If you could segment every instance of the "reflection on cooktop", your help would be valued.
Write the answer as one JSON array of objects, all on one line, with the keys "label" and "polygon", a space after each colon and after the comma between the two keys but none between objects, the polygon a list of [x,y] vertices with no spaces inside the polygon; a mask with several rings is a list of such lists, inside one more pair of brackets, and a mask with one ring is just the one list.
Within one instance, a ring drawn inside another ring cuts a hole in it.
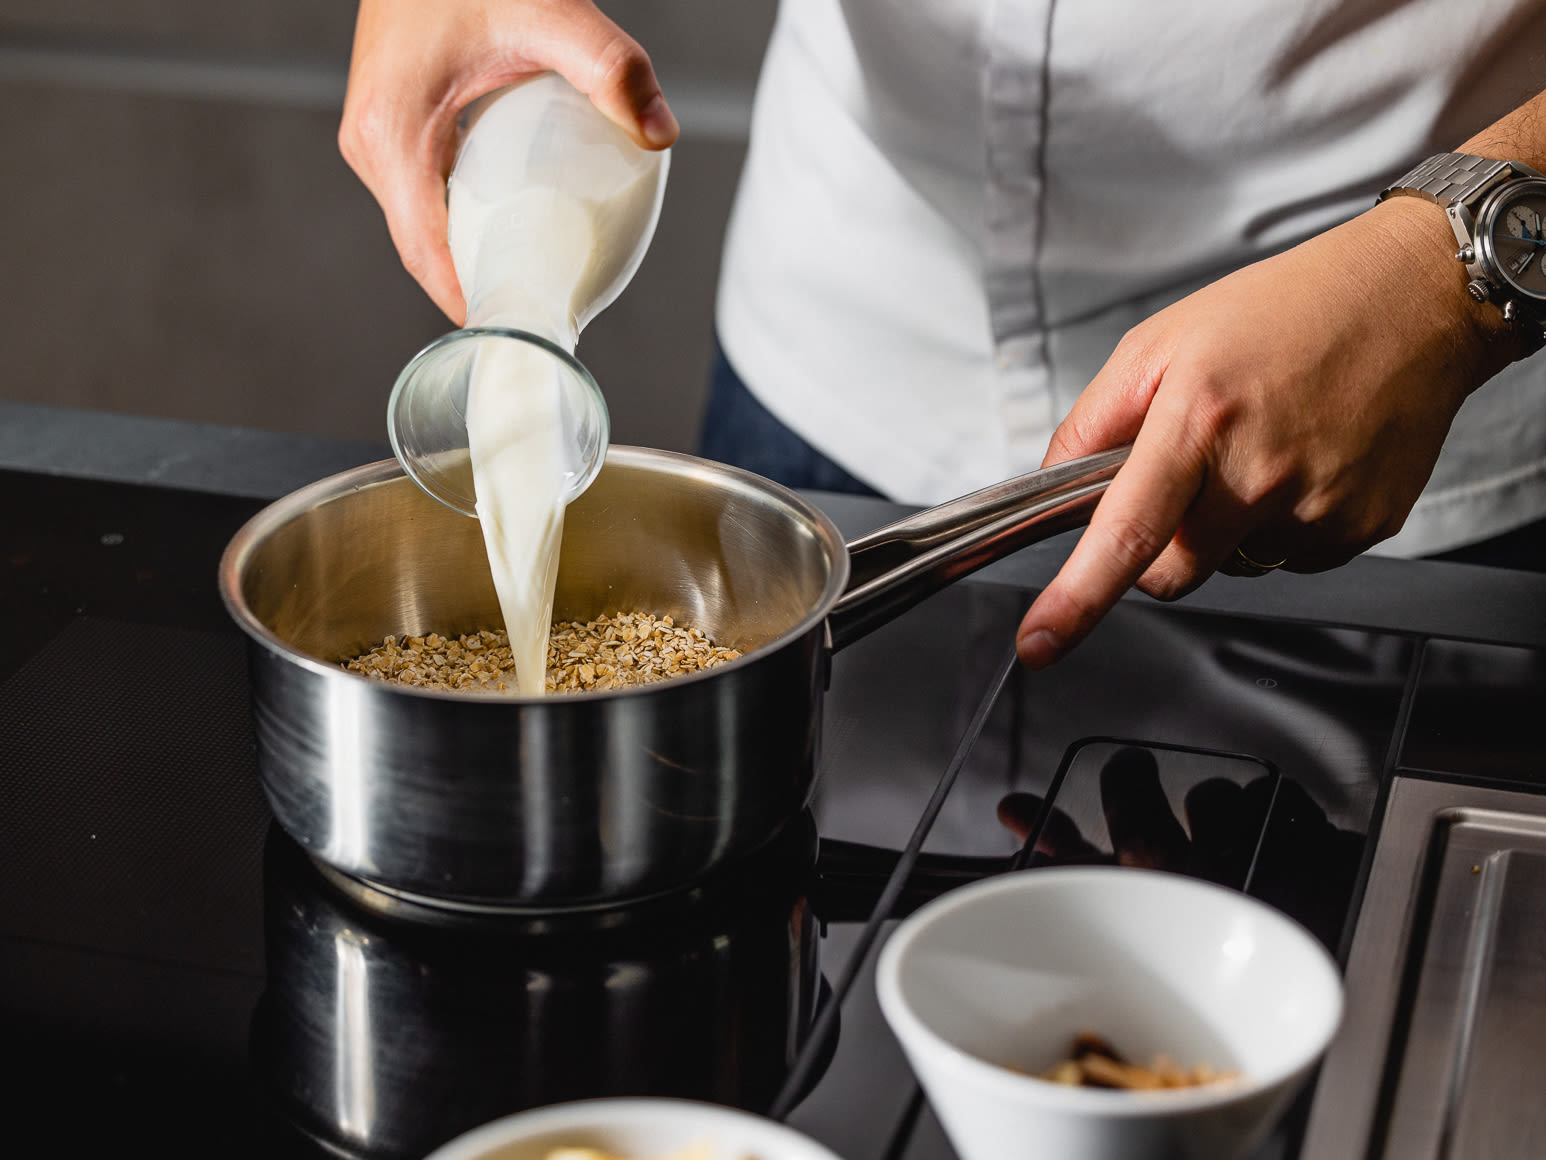
[{"label": "reflection on cooktop", "polygon": [[1181,873],[1249,892],[1297,918],[1335,952],[1342,932],[1364,846],[1364,832],[1336,827],[1302,785],[1258,758],[1178,746],[1142,745],[1111,739],[1093,739],[1073,747],[1053,784],[1058,788],[1049,812],[1035,795],[1013,792],[999,803],[999,816],[1015,833],[1034,839],[1029,866],[1104,863]]},{"label": "reflection on cooktop", "polygon": [[1546,789],[1546,770],[1541,711],[1546,702],[1546,651],[1458,641],[1436,640],[1425,643],[1411,726],[1404,739],[1400,763],[1403,768],[1465,776],[1505,784]]},{"label": "reflection on cooktop", "polygon": [[459,1132],[515,1110],[569,1099],[610,1095],[655,1095],[709,1100],[760,1111],[770,1106],[809,1027],[819,984],[816,921],[803,895],[815,855],[814,829],[806,818],[778,846],[709,887],[629,909],[539,920],[499,919],[411,922],[367,912],[338,892],[276,826],[265,848],[264,914],[269,980],[253,1019],[254,1065],[280,1116],[298,1135],[329,1149],[376,1157],[418,1157]]}]

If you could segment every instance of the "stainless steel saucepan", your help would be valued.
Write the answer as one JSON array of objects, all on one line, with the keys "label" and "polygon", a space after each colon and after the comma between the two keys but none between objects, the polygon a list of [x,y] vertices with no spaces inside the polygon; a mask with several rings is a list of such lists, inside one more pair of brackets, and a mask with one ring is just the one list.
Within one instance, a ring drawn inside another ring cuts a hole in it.
[{"label": "stainless steel saucepan", "polygon": [[711,670],[636,688],[532,698],[430,691],[391,685],[345,671],[339,664],[395,634],[457,634],[502,624],[478,524],[428,498],[391,459],[326,478],[262,509],[231,541],[220,564],[220,591],[233,618],[247,634],[261,782],[279,824],[321,863],[392,896],[474,911],[525,911],[602,905],[674,890],[765,844],[804,807],[812,788],[831,654],[945,585],[1027,544],[1084,523],[1127,453],[1120,449],[1036,472],[915,515],[846,544],[832,521],[800,495],[750,473],[688,456],[614,446],[597,481],[567,509],[554,618],[579,621],[622,610],[668,614],[746,655]]}]

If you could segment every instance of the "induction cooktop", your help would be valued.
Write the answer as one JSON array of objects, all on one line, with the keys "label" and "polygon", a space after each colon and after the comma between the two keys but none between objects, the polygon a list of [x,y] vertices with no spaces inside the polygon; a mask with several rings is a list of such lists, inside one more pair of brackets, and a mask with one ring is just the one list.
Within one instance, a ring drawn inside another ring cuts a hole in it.
[{"label": "induction cooktop", "polygon": [[[1052,670],[1031,674],[1012,663],[1011,636],[1031,594],[1015,584],[969,579],[837,655],[812,806],[773,846],[668,898],[593,913],[468,922],[374,905],[369,893],[327,876],[272,823],[258,783],[248,711],[244,639],[224,616],[213,579],[220,551],[259,502],[190,491],[0,471],[0,1026],[12,1056],[7,1137],[69,1156],[148,1147],[163,1155],[416,1157],[478,1123],[526,1107],[586,1096],[645,1094],[709,1099],[782,1117],[849,1158],[951,1156],[873,1000],[872,957],[896,920],[938,894],[987,875],[1054,864],[1115,863],[1180,871],[1247,892],[1294,916],[1345,962],[1386,799],[1399,775],[1539,792],[1546,784],[1537,717],[1546,668],[1539,650],[1433,639],[1422,633],[1124,602],[1078,652]],[[1296,1156],[1312,1103],[1310,1089],[1261,1154]]]}]

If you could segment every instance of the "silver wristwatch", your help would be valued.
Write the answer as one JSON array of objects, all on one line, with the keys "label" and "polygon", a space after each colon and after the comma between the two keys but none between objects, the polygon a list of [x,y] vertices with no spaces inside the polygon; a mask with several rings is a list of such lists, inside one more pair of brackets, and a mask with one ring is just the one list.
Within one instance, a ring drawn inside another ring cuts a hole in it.
[{"label": "silver wristwatch", "polygon": [[1539,335],[1546,334],[1546,176],[1517,161],[1500,161],[1449,152],[1428,158],[1380,194],[1380,200],[1396,195],[1417,196],[1444,208],[1459,246],[1455,257],[1465,265],[1469,278],[1468,291],[1476,301],[1497,303],[1509,323],[1528,326]]}]

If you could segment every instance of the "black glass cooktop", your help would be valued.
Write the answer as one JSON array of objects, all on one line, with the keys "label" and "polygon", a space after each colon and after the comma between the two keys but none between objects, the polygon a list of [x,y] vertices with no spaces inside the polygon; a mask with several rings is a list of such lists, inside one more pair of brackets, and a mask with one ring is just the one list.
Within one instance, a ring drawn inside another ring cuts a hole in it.
[{"label": "black glass cooktop", "polygon": [[[591,1095],[678,1095],[723,1102],[783,1117],[848,1157],[951,1155],[875,1006],[869,966],[891,923],[939,892],[1012,866],[1104,862],[1175,869],[1252,893],[1301,920],[1335,952],[1344,951],[1382,793],[1409,737],[1409,764],[1449,761],[1457,744],[1483,778],[1527,781],[1544,773],[1506,729],[1494,747],[1451,724],[1466,717],[1467,664],[1493,674],[1494,686],[1472,711],[1523,703],[1541,683],[1540,653],[1514,649],[1511,669],[1484,646],[1426,642],[1421,636],[1123,603],[1081,650],[1051,672],[1031,674],[1009,663],[1012,632],[1029,596],[1011,585],[965,581],[838,655],[826,708],[822,766],[811,810],[770,848],[676,896],[598,913],[477,922],[375,910],[359,890],[328,880],[271,821],[257,781],[247,703],[244,639],[226,619],[213,580],[222,546],[259,503],[191,492],[0,471],[0,1036],[13,1060],[3,1139],[73,1156],[148,1147],[161,1155],[416,1157],[471,1126],[524,1107]],[[1308,1094],[1263,1155],[1292,1156]],[[922,854],[892,874],[911,841]]]}]

